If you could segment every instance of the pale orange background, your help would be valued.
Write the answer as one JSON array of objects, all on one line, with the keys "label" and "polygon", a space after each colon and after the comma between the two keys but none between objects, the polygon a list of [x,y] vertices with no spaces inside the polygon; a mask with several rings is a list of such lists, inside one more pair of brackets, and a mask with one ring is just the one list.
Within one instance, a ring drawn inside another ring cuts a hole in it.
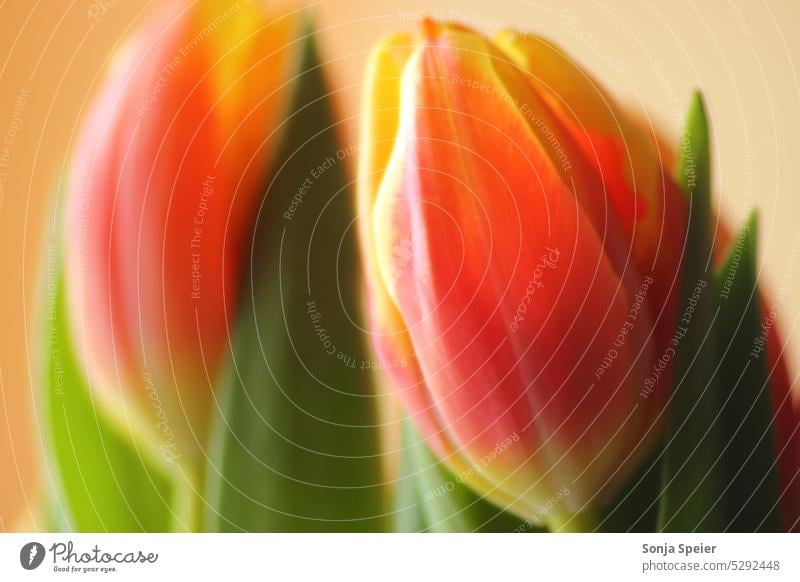
[{"label": "pale orange background", "polygon": [[[632,103],[641,112],[644,103],[655,121],[674,141],[680,128],[676,107],[685,103],[696,86],[704,90],[713,119],[717,198],[728,220],[740,222],[753,204],[761,211],[761,250],[771,289],[784,288],[785,299],[781,305],[782,326],[794,348],[800,292],[800,270],[790,259],[790,250],[800,231],[800,5],[797,1],[672,0],[668,2],[605,0],[566,3],[543,0],[450,1],[322,0],[314,3],[324,54],[337,90],[337,101],[342,115],[356,116],[366,50],[388,31],[413,28],[418,12],[469,22],[488,32],[510,24],[545,34],[565,47],[611,88],[613,94]],[[43,232],[48,222],[52,190],[88,99],[95,93],[108,57],[147,10],[149,2],[120,0],[97,22],[88,17],[89,0],[0,0],[0,141],[7,133],[19,91],[28,90],[28,104],[13,142],[0,214],[0,530],[42,527],[38,482],[49,477],[43,463],[31,395],[35,388],[36,361],[30,349],[35,295],[41,270]],[[355,140],[355,124],[350,124],[348,140]],[[566,7],[575,13],[571,20],[560,11]]]}]

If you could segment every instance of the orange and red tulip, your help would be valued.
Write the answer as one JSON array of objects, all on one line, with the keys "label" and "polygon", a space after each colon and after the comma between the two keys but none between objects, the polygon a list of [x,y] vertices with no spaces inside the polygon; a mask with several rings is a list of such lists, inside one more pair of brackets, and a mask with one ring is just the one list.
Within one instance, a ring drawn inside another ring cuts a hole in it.
[{"label": "orange and red tulip", "polygon": [[622,111],[604,91],[555,46],[537,37],[502,34],[494,42],[462,26],[425,22],[421,35],[397,35],[383,42],[372,54],[368,71],[359,181],[359,211],[368,285],[368,306],[376,352],[381,360],[410,362],[406,367],[387,367],[396,392],[433,451],[474,488],[500,506],[527,519],[557,527],[578,527],[638,466],[662,432],[670,366],[665,364],[659,379],[643,392],[647,380],[674,331],[686,202],[661,162],[654,136]]},{"label": "orange and red tulip", "polygon": [[140,428],[170,456],[196,456],[206,438],[215,381],[236,309],[237,293],[266,173],[288,108],[291,76],[299,64],[301,19],[296,12],[279,11],[269,2],[232,3],[203,0],[190,3],[172,1],[157,9],[119,56],[93,105],[79,138],[70,168],[66,236],[66,274],[73,331],[93,391],[113,417]]}]

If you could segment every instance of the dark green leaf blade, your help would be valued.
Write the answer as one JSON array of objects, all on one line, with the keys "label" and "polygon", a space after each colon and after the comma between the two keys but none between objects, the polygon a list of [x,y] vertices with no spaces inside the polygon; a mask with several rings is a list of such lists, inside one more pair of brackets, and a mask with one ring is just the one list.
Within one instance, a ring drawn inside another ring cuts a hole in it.
[{"label": "dark green leaf blade", "polygon": [[724,458],[726,477],[725,499],[728,512],[726,530],[739,532],[780,531],[778,511],[779,490],[776,470],[777,458],[772,422],[773,416],[766,363],[758,342],[763,332],[757,280],[757,217],[754,211],[743,227],[718,276],[720,314],[719,323],[720,351],[722,362],[720,373],[722,386],[727,400],[723,409],[727,446]]},{"label": "dark green leaf blade", "polygon": [[676,332],[671,344],[674,349],[673,391],[669,407],[670,425],[665,444],[662,473],[662,494],[659,512],[659,527],[660,531],[679,532],[695,531],[704,532],[722,531],[724,525],[724,510],[720,502],[724,478],[721,468],[723,433],[719,414],[722,401],[717,371],[715,279],[712,270],[712,217],[710,207],[710,166],[709,129],[702,97],[697,92],[690,105],[680,151],[677,179],[688,199],[690,215],[682,267],[681,299]]},{"label": "dark green leaf blade", "polygon": [[233,338],[233,348],[221,388],[224,402],[212,434],[212,460],[208,475],[210,510],[207,517],[209,529],[227,531],[379,531],[388,529],[389,513],[384,493],[381,455],[369,361],[364,335],[351,319],[359,312],[360,275],[354,238],[352,201],[345,169],[356,149],[341,147],[313,41],[309,33],[300,74],[295,80],[295,103],[276,157],[274,178],[267,187],[254,238],[250,267]]},{"label": "dark green leaf blade", "polygon": [[652,532],[656,530],[658,514],[660,490],[662,453],[660,449],[644,462],[635,475],[631,477],[616,496],[614,500],[601,510],[598,520],[597,531],[606,532]]}]

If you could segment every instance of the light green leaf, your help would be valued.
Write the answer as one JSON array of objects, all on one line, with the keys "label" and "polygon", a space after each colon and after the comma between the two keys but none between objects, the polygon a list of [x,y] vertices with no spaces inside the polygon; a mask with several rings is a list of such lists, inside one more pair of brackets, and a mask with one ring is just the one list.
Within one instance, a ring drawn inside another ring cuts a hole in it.
[{"label": "light green leaf", "polygon": [[417,496],[429,531],[438,532],[540,532],[545,530],[503,510],[477,495],[461,480],[450,471],[433,455],[412,426],[410,421],[406,420],[404,430],[405,443],[411,462],[411,475],[416,476],[418,492]]},{"label": "light green leaf", "polygon": [[170,482],[161,470],[148,460],[147,455],[108,423],[101,412],[96,409],[74,350],[66,308],[65,286],[60,258],[53,247],[48,258],[48,280],[44,337],[42,338],[45,370],[41,407],[47,430],[45,442],[48,461],[45,482],[53,485],[52,522],[74,531],[87,532],[153,532],[168,531],[171,521],[170,500],[172,494]]},{"label": "light green leaf", "polygon": [[392,516],[392,532],[418,532],[425,531],[427,527],[418,480],[415,447],[408,445],[418,440],[409,422],[406,420],[403,425],[405,445],[401,453],[400,474],[394,486],[394,512]]}]

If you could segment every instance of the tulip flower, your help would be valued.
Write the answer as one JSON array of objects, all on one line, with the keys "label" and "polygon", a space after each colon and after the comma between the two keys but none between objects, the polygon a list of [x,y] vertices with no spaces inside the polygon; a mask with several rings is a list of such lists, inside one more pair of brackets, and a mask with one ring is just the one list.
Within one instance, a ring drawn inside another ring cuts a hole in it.
[{"label": "tulip flower", "polygon": [[290,73],[299,65],[300,48],[296,40],[301,23],[296,13],[281,12],[268,2],[230,3],[202,0],[193,3],[169,2],[159,7],[119,55],[88,115],[71,161],[66,223],[66,282],[73,334],[96,401],[115,419],[137,430],[168,459],[195,463],[207,436],[213,389],[236,307],[238,289],[264,181],[287,109]]},{"label": "tulip flower", "polygon": [[408,361],[407,367],[387,369],[393,386],[432,451],[477,492],[524,519],[558,529],[586,528],[599,508],[652,450],[662,431],[671,368],[669,342],[673,335],[686,211],[684,197],[662,163],[656,139],[557,48],[538,37],[502,34],[493,42],[466,27],[425,21],[420,35],[395,35],[374,49],[368,71],[359,178],[359,213],[368,285],[367,300],[374,347],[380,361]]}]

